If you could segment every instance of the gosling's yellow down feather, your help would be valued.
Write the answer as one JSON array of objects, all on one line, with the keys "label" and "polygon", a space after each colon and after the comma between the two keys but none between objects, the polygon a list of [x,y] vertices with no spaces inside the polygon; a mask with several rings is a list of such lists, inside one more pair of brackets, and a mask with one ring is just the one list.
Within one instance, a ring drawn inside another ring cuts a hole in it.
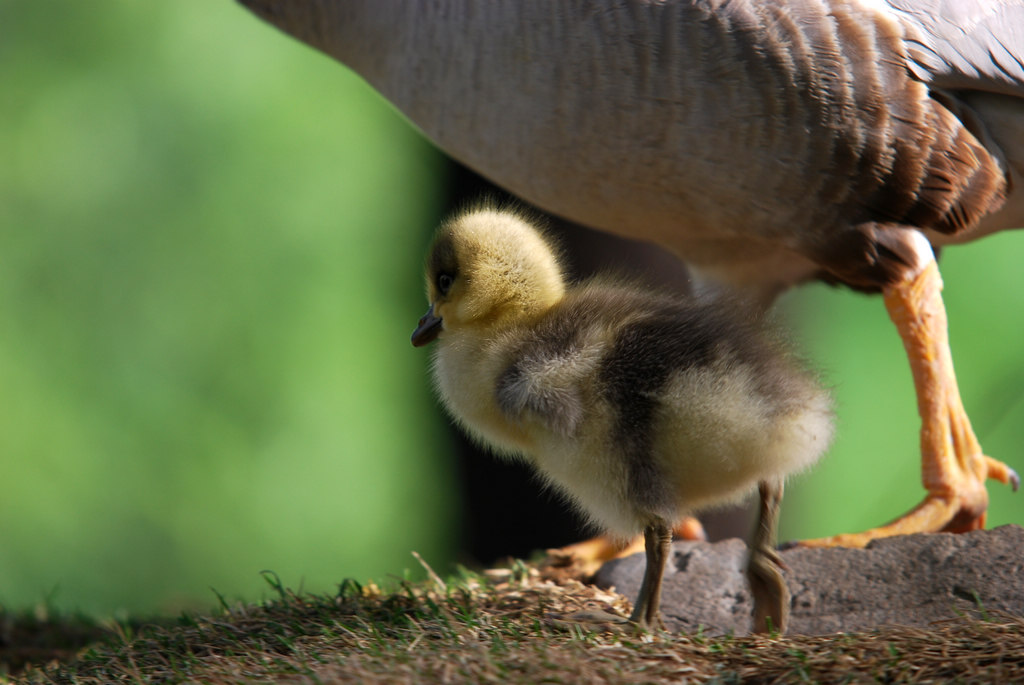
[{"label": "gosling's yellow down feather", "polygon": [[[440,227],[431,247],[426,266],[429,308],[412,337],[416,346],[438,340],[433,359],[433,374],[438,393],[450,414],[472,436],[502,454],[524,458],[599,527],[623,538],[665,530],[694,510],[739,499],[767,481],[776,482],[813,464],[829,445],[832,434],[831,402],[812,375],[801,369],[759,325],[742,319],[719,302],[697,302],[603,277],[568,286],[555,249],[541,231],[521,214],[486,207],[462,213]],[[658,609],[647,607],[639,623],[655,623]],[[648,565],[665,563],[652,555],[649,544]],[[650,583],[660,584],[660,569]]]}]

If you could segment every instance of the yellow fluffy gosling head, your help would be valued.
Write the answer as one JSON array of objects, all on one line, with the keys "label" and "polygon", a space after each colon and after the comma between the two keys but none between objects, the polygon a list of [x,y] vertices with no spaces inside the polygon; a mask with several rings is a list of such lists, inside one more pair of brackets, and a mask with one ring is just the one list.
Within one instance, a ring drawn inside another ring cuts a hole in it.
[{"label": "yellow fluffy gosling head", "polygon": [[485,207],[458,214],[440,228],[429,251],[426,270],[427,294],[430,307],[412,336],[413,345],[421,346],[431,342],[446,329],[482,330],[509,320],[528,320],[542,314],[562,299],[565,292],[564,278],[555,250],[545,237],[522,215]]}]

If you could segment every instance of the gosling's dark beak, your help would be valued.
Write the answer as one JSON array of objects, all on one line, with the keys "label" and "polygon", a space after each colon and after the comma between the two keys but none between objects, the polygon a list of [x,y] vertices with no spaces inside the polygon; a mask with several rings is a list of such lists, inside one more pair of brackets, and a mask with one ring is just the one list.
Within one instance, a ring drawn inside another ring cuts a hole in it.
[{"label": "gosling's dark beak", "polygon": [[413,346],[418,347],[428,344],[437,338],[441,330],[442,318],[438,317],[434,314],[433,303],[429,308],[424,316],[420,319],[417,327],[413,333],[411,339]]}]

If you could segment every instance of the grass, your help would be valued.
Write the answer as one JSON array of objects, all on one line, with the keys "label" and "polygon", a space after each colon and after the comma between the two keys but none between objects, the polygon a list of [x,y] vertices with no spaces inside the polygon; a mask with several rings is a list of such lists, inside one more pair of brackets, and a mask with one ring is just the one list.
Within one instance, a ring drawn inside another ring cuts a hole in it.
[{"label": "grass", "polygon": [[[630,632],[592,632],[577,626],[562,628],[556,617],[582,609],[628,610],[627,599],[571,579],[555,577],[519,561],[510,568],[475,574],[464,572],[446,582],[435,575],[423,583],[398,582],[390,591],[346,580],[333,595],[298,594],[285,588],[272,573],[266,576],[277,597],[262,603],[222,607],[215,616],[190,616],[144,625],[120,623],[98,625],[80,617],[47,621],[27,616],[6,619],[7,630],[0,638],[0,657],[10,670],[26,668],[6,681],[14,683],[235,683],[255,681],[289,683],[477,683],[706,682],[713,683],[840,682],[932,683],[949,682],[1024,682],[1024,619],[989,611],[985,619],[965,616],[924,629],[893,627],[862,633],[812,637],[767,636],[710,638],[703,635],[652,635]],[[10,657],[18,653],[11,641],[30,635],[33,621],[38,633],[68,634],[63,646],[48,651],[41,645],[19,664]],[[81,647],[75,656],[67,645],[76,640]]]}]

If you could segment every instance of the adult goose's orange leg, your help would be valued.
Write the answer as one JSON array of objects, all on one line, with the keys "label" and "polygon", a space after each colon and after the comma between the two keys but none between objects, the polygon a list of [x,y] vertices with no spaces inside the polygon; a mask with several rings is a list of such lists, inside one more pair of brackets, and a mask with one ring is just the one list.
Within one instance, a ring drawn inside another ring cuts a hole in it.
[{"label": "adult goose's orange leg", "polygon": [[[630,541],[623,542],[608,536],[600,536],[560,548],[548,551],[549,559],[566,565],[570,564],[583,575],[594,575],[603,563],[612,559],[628,556],[645,551],[645,537],[641,535]],[[676,539],[691,540],[706,540],[704,529],[695,517],[687,517],[673,529],[673,534]]]},{"label": "adult goose's orange leg", "polygon": [[928,495],[917,507],[889,524],[865,532],[804,541],[804,545],[861,547],[874,538],[919,532],[963,532],[984,527],[988,502],[985,480],[991,478],[1018,489],[1019,478],[1016,472],[1005,464],[984,455],[963,407],[954,373],[948,338],[946,314],[941,296],[942,282],[934,257],[929,255],[924,267],[884,291],[886,307],[904,343],[912,370],[921,421],[922,480]]}]

